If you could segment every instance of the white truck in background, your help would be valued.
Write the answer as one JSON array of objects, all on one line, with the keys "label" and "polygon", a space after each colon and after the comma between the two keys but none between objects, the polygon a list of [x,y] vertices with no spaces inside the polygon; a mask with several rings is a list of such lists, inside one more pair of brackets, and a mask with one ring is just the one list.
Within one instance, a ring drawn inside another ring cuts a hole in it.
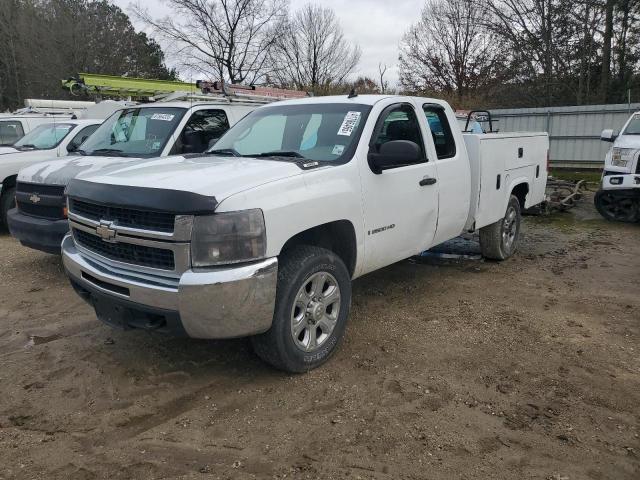
[{"label": "white truck in background", "polygon": [[[8,224],[11,234],[25,246],[49,253],[60,254],[61,241],[68,230],[64,191],[68,182],[76,176],[137,163],[149,158],[180,154],[200,154],[209,148],[233,125],[254,109],[288,95],[300,97],[307,93],[274,89],[267,90],[274,95],[269,97],[262,94],[265,89],[248,90],[243,86],[243,93],[203,94],[189,94],[177,93],[155,103],[143,104],[118,110],[69,158],[44,162],[20,170],[15,189],[17,206],[8,213]],[[233,85],[237,90],[242,86]]]},{"label": "white truck in background", "polygon": [[[22,117],[22,121],[29,119],[31,130],[18,140],[10,147],[0,150],[0,228],[8,226],[7,216],[9,210],[15,206],[16,184],[17,175],[20,169],[48,160],[68,155],[75,152],[79,147],[98,127],[109,115],[126,105],[132,104],[132,102],[118,102],[106,100],[97,104],[89,102],[66,102],[58,101],[57,112],[63,111],[61,105],[78,103],[73,110],[69,109],[73,116],[60,114],[42,113],[43,117]],[[35,100],[26,100],[25,104],[32,104]],[[33,118],[37,118],[38,124],[33,124]]]},{"label": "white truck in background", "polygon": [[515,253],[520,235],[521,211],[545,200],[546,166],[549,143],[547,133],[463,134],[453,111],[445,101],[418,97],[352,95],[294,100],[258,108],[231,128],[207,154],[167,157],[84,175],[71,181],[67,188],[70,232],[62,242],[63,263],[76,292],[93,306],[99,319],[115,327],[156,330],[205,339],[250,336],[257,355],[277,368],[292,372],[304,372],[323,364],[334,353],[344,334],[351,301],[351,280],[416,254],[469,231],[479,230],[484,257],[502,261]]},{"label": "white truck in background", "polygon": [[50,123],[58,119],[70,119],[74,116],[81,118],[83,113],[88,109],[94,106],[94,102],[52,100],[38,99],[25,99],[24,103],[25,107],[12,113],[6,113],[0,114],[0,154],[7,153],[14,153],[15,149],[11,148],[13,144],[39,125]]},{"label": "white truck in background", "polygon": [[596,208],[604,218],[611,221],[630,222],[640,222],[640,112],[636,112],[627,120],[620,133],[611,129],[604,130],[601,135],[601,140],[612,143],[612,147],[607,154],[600,189],[596,194],[594,200]]}]

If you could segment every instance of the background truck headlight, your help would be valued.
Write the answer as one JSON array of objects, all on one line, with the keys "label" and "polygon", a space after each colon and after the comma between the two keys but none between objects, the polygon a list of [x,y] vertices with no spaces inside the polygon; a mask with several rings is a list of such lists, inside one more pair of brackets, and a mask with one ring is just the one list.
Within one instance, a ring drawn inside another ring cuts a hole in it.
[{"label": "background truck headlight", "polygon": [[222,213],[204,216],[196,216],[194,220],[191,249],[193,267],[204,267],[252,261],[264,258],[266,251],[266,233],[263,213],[259,208],[245,211]]},{"label": "background truck headlight", "polygon": [[632,162],[634,157],[638,151],[637,149],[623,148],[619,148],[615,147],[617,148],[613,148],[612,155],[612,165],[619,167],[626,167]]}]

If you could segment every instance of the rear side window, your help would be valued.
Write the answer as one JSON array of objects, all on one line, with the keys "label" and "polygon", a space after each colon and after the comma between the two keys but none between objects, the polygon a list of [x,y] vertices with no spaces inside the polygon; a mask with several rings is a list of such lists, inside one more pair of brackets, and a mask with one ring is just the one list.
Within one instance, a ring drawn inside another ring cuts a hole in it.
[{"label": "rear side window", "polygon": [[17,141],[24,136],[24,131],[21,123],[17,121],[0,121],[0,145],[12,145]]},{"label": "rear side window", "polygon": [[444,109],[437,106],[425,105],[423,108],[431,133],[435,147],[438,159],[444,159],[453,157],[456,153],[456,147],[454,137]]}]

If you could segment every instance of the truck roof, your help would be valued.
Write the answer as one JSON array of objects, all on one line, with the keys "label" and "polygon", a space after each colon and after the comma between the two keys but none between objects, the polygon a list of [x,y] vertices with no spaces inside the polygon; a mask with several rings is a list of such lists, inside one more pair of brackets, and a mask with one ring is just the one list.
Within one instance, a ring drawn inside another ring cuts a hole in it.
[{"label": "truck roof", "polygon": [[368,94],[366,95],[358,95],[350,98],[348,95],[342,95],[315,97],[310,97],[298,99],[279,101],[276,105],[320,104],[318,103],[345,103],[365,105],[374,105],[380,101],[387,99],[398,99],[398,101],[406,101],[412,99],[418,99],[425,102],[443,105],[448,105],[445,101],[437,99],[424,97],[415,97],[399,95],[372,95]]}]

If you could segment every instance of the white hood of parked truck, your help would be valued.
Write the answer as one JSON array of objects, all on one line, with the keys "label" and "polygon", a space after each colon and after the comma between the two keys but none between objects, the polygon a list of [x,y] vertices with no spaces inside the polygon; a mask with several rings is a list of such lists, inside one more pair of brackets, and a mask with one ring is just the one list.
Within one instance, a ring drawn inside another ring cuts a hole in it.
[{"label": "white hood of parked truck", "polygon": [[140,158],[122,157],[80,156],[73,155],[55,160],[51,160],[24,168],[18,173],[18,181],[32,183],[36,183],[52,185],[62,185],[66,186],[71,179],[83,174],[91,175],[100,172],[104,167],[109,166],[121,167],[125,165],[138,163],[146,160]]},{"label": "white hood of parked truck", "polygon": [[3,155],[13,153],[17,153],[20,152],[16,149],[12,147],[0,147],[0,155]]},{"label": "white hood of parked truck", "polygon": [[186,191],[208,196],[215,196],[219,202],[231,195],[268,183],[303,173],[302,169],[293,162],[246,158],[213,156],[195,157],[174,156],[141,161],[131,165],[107,165],[94,174],[82,173],[77,178],[91,182],[115,185],[147,187],[162,189]]}]

